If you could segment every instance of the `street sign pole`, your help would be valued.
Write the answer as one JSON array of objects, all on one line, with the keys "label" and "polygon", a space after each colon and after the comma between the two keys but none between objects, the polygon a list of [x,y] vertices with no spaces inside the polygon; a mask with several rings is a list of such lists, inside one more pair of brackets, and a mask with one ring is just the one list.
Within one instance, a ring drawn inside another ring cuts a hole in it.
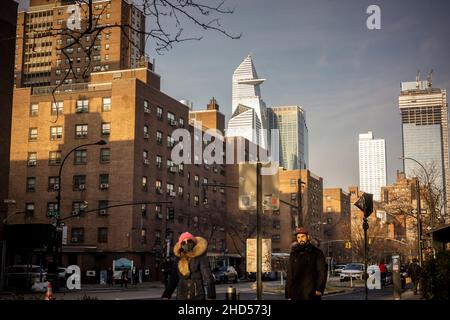
[{"label": "street sign pole", "polygon": [[367,217],[364,217],[363,221],[364,237],[364,275],[363,277],[365,285],[365,300],[368,300],[368,293],[367,278],[367,274],[368,254],[368,246],[367,231],[369,227]]},{"label": "street sign pole", "polygon": [[256,166],[257,186],[257,205],[256,216],[257,222],[256,220],[257,234],[257,300],[262,300],[262,234],[261,225],[262,203],[262,193],[261,164],[259,161]]}]

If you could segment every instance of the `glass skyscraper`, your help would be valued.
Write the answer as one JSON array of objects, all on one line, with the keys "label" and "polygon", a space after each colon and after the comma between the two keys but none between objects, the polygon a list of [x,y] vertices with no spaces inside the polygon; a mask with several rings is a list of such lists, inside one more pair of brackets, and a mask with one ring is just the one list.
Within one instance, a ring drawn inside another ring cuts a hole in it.
[{"label": "glass skyscraper", "polygon": [[[434,170],[433,179],[434,187],[438,190],[442,190],[444,197],[448,206],[449,202],[449,181],[448,118],[448,105],[446,99],[446,90],[437,88],[433,88],[430,81],[419,81],[418,78],[416,82],[403,82],[401,85],[401,92],[399,98],[399,105],[401,113],[402,123],[403,157],[415,159],[423,165],[430,175]],[[405,172],[408,178],[416,176],[425,176],[422,168],[415,162],[404,158],[403,163]],[[448,207],[444,206],[444,210],[448,211]]]},{"label": "glass skyscraper", "polygon": [[267,108],[268,113],[269,129],[278,129],[280,138],[279,153],[280,151],[280,166],[281,166],[288,170],[303,169],[308,169],[309,165],[308,144],[308,129],[306,123],[306,117],[305,112],[300,106],[278,106],[278,107]]}]

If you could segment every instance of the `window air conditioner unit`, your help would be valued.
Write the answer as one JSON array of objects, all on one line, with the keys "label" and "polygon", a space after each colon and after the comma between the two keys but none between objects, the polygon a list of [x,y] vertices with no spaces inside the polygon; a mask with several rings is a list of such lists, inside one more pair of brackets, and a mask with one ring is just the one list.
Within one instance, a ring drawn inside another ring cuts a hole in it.
[{"label": "window air conditioner unit", "polygon": [[59,184],[54,184],[53,189],[55,190],[59,190]]},{"label": "window air conditioner unit", "polygon": [[149,134],[148,133],[144,133],[144,138],[147,139],[149,138]]},{"label": "window air conditioner unit", "polygon": [[109,185],[108,183],[102,183],[100,186],[101,189],[108,189]]},{"label": "window air conditioner unit", "polygon": [[150,114],[150,109],[146,107],[144,107],[144,113],[149,114]]},{"label": "window air conditioner unit", "polygon": [[36,166],[36,160],[28,160],[28,166]]},{"label": "window air conditioner unit", "polygon": [[149,160],[148,159],[144,159],[143,162],[144,164],[148,165],[149,164]]},{"label": "window air conditioner unit", "polygon": [[85,185],[84,184],[80,184],[78,187],[79,190],[85,190]]},{"label": "window air conditioner unit", "polygon": [[71,242],[78,242],[78,237],[72,237],[71,240]]},{"label": "window air conditioner unit", "polygon": [[100,211],[99,209],[99,214],[102,215],[106,215],[107,214],[106,209],[101,209]]}]

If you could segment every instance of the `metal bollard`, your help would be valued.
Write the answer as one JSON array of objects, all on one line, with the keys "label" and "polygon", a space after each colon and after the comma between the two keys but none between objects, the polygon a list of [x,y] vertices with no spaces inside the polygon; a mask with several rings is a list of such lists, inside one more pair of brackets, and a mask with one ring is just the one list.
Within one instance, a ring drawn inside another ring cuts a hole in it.
[{"label": "metal bollard", "polygon": [[235,301],[237,300],[237,291],[235,287],[229,286],[227,289],[226,296],[226,300]]}]

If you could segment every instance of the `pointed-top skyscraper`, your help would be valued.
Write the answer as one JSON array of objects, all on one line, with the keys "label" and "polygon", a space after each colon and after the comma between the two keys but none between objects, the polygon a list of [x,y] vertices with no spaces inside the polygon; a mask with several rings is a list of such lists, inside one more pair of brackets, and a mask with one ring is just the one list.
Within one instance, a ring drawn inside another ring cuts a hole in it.
[{"label": "pointed-top skyscraper", "polygon": [[258,77],[257,73],[250,55],[248,55],[237,68],[233,73],[232,82],[232,114],[228,124],[227,136],[242,136],[266,149],[268,148],[267,137],[266,133],[261,129],[267,129],[266,110],[266,106],[261,97],[260,86],[265,80]]}]

